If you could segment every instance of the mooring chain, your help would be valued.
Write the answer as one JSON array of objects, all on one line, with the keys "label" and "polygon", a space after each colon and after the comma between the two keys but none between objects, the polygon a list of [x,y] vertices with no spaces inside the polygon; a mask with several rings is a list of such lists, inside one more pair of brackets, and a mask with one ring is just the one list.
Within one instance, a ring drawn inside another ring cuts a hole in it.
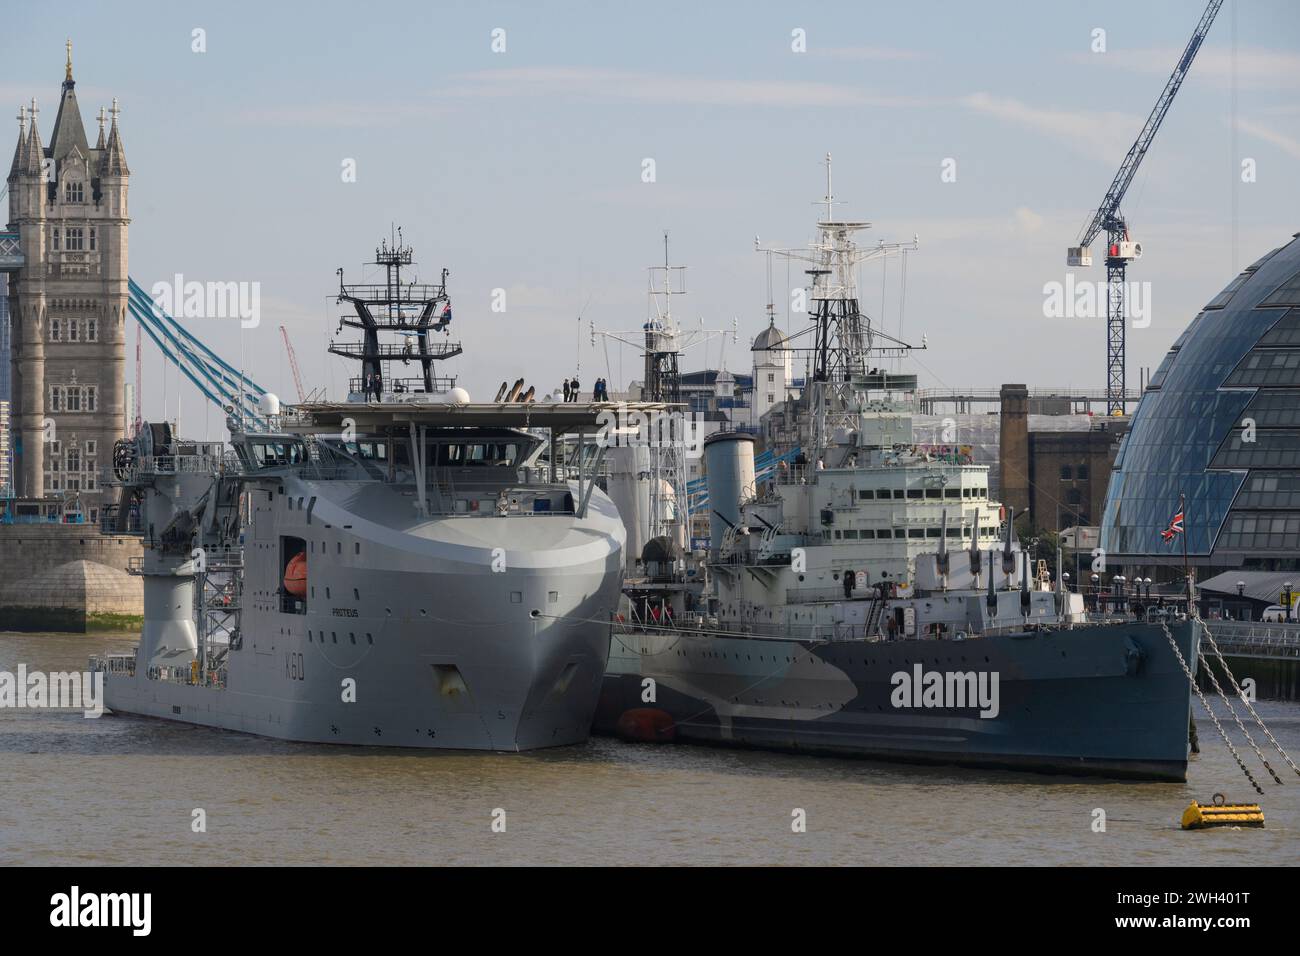
[{"label": "mooring chain", "polygon": [[1192,688],[1195,692],[1227,747],[1236,761],[1239,767],[1257,792],[1262,795],[1264,792],[1244,762],[1223,728],[1217,716],[1209,706],[1205,696],[1199,687],[1166,622],[1162,620],[1161,625],[1165,635],[1171,646]]},{"label": "mooring chain", "polygon": [[1206,657],[1202,652],[1198,652],[1199,659],[1207,674],[1215,690],[1224,702],[1239,729],[1256,754],[1277,784],[1282,786],[1282,782],[1261,751],[1236,711],[1231,701],[1224,692]]},{"label": "mooring chain", "polygon": [[1212,648],[1234,690],[1269,741],[1290,767],[1300,776],[1300,769],[1279,743],[1253,706],[1251,701],[1243,691],[1223,656],[1209,628],[1202,621],[1202,626]]}]

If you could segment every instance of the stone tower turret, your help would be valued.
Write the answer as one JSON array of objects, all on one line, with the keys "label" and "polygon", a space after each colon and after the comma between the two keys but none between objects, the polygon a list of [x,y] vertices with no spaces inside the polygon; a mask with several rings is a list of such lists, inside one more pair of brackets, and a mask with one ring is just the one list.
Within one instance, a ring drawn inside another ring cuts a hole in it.
[{"label": "stone tower turret", "polygon": [[13,417],[15,437],[15,493],[22,498],[57,498],[67,505],[77,504],[90,520],[102,505],[99,470],[110,461],[113,445],[124,433],[125,328],[128,296],[128,168],[118,124],[117,100],[113,102],[111,131],[105,141],[101,109],[100,137],[95,147],[89,146],[75,91],[69,40],[65,76],[48,148],[42,144],[37,122],[39,109],[34,99],[30,109],[30,130],[22,129],[9,176],[9,226],[19,234],[25,265],[10,278],[9,300],[12,319]]}]

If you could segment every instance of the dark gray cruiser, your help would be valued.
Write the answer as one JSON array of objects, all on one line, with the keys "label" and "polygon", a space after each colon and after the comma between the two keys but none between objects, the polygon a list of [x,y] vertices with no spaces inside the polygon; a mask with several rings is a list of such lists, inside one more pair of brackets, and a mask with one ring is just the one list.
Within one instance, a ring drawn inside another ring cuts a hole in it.
[{"label": "dark gray cruiser", "polygon": [[622,623],[615,633],[595,725],[597,732],[644,740],[674,740],[882,758],[1171,780],[1185,779],[1189,748],[1191,680],[1198,656],[1199,624],[1171,608],[1144,609],[1141,622],[1125,608],[1085,607],[1084,600],[1020,550],[1010,515],[989,497],[988,468],[974,465],[958,441],[942,449],[917,446],[911,429],[917,378],[883,368],[909,347],[880,333],[858,307],[853,277],[860,261],[889,252],[883,243],[860,251],[851,237],[867,223],[835,222],[829,207],[813,248],[794,254],[812,264],[810,384],[789,413],[806,453],[755,482],[752,436],[728,431],[709,437],[704,448],[712,526],[705,588],[695,588],[671,539],[655,539],[644,556],[645,575],[626,584]]}]

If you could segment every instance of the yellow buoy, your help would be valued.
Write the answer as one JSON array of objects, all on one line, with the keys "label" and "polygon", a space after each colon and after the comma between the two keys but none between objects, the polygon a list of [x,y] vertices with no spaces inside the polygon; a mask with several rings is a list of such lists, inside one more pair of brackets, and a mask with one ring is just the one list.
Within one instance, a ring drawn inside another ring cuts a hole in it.
[{"label": "yellow buoy", "polygon": [[1182,814],[1181,826],[1183,830],[1228,826],[1262,828],[1265,824],[1263,811],[1258,804],[1227,804],[1223,794],[1215,793],[1212,804],[1203,805],[1194,800]]}]

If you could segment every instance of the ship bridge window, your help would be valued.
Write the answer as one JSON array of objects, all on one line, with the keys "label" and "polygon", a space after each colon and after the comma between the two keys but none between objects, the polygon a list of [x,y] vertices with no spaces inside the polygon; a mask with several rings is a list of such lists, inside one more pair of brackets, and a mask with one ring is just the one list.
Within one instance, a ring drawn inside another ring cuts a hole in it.
[{"label": "ship bridge window", "polygon": [[905,493],[903,489],[893,489],[893,498],[897,500],[898,499],[902,499],[905,497]]},{"label": "ship bridge window", "polygon": [[251,444],[253,459],[252,464],[259,469],[283,467],[303,463],[306,459],[306,452],[304,446],[297,442],[256,442]]},{"label": "ship bridge window", "polygon": [[950,538],[960,538],[963,534],[963,529],[956,527],[950,527],[946,529],[946,536]]},{"label": "ship bridge window", "polygon": [[925,536],[925,529],[919,528],[913,528],[907,530],[907,536],[910,538],[921,538]]},{"label": "ship bridge window", "polygon": [[937,488],[928,488],[924,490],[926,499],[937,499],[941,498],[941,489]]},{"label": "ship bridge window", "polygon": [[909,499],[921,499],[923,496],[923,489],[908,489],[905,496]]},{"label": "ship bridge window", "polygon": [[962,495],[962,489],[953,487],[944,489],[944,497],[947,499],[959,499]]},{"label": "ship bridge window", "polygon": [[460,444],[440,443],[436,449],[436,456],[430,455],[431,461],[436,461],[438,466],[449,467],[512,466],[519,458],[519,445],[515,442],[475,442]]},{"label": "ship bridge window", "polygon": [[867,489],[860,489],[858,492],[858,496],[860,500],[870,500],[874,498],[874,494],[873,490]]}]

